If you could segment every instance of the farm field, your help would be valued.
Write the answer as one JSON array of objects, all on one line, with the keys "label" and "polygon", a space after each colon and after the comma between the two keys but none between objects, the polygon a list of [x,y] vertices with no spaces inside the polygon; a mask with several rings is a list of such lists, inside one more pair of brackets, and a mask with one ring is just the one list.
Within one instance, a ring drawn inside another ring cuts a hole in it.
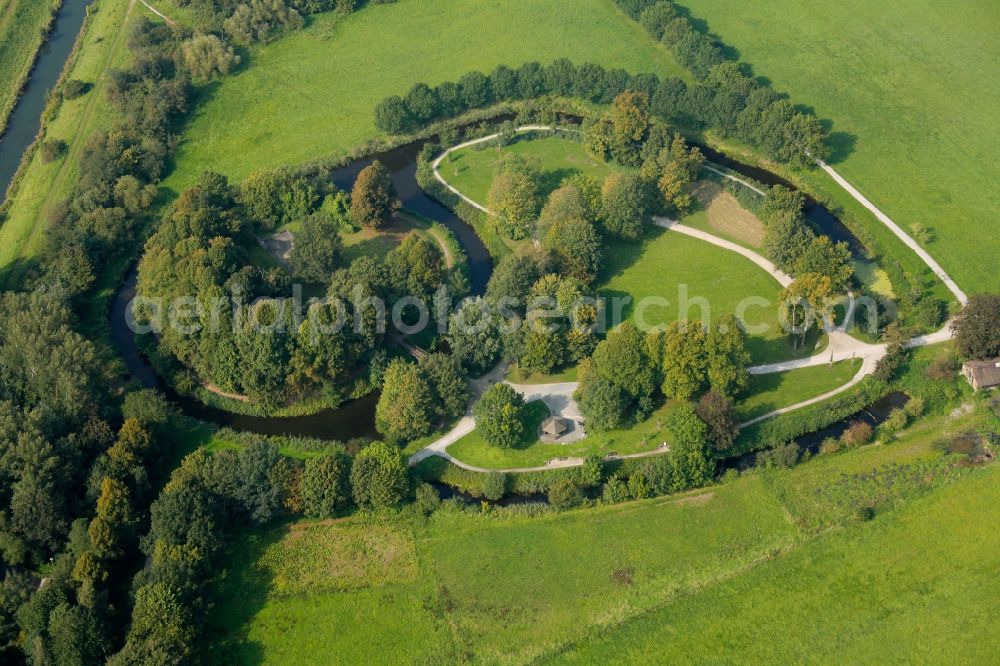
[{"label": "farm field", "polygon": [[[903,659],[926,646],[932,655],[954,641],[933,628],[963,622],[958,614],[968,599],[980,600],[969,621],[986,622],[987,600],[999,592],[990,572],[999,564],[997,532],[989,527],[1000,505],[996,466],[960,469],[935,446],[942,437],[977,425],[980,416],[935,417],[892,442],[817,458],[790,471],[755,472],[730,482],[683,495],[533,517],[441,509],[427,521],[403,516],[383,522],[352,518],[319,525],[306,521],[244,536],[219,585],[211,623],[220,658],[242,663],[321,663],[326,654],[355,655],[366,648],[369,661],[392,663],[404,645],[406,661],[466,659],[484,663],[523,663],[551,657],[575,662],[657,660],[668,653],[683,661],[685,649],[711,659],[746,657],[800,659],[837,648],[859,658]],[[996,647],[988,635],[960,649],[966,657],[982,656]],[[856,518],[858,506],[873,506],[876,518],[868,523]],[[304,560],[326,573],[318,579],[300,569]],[[952,576],[956,567],[971,575]],[[735,622],[741,614],[756,621]]]},{"label": "farm field", "polygon": [[998,468],[978,472],[875,521],[821,537],[782,557],[765,561],[745,574],[667,603],[661,608],[546,663],[661,663],[675,660],[708,661],[726,654],[750,663],[810,661],[824,663],[910,661],[916,656],[926,663],[984,663],[992,660],[998,647],[993,639],[958,641],[950,629],[959,626],[986,626],[990,621],[988,607],[1000,592],[1000,585],[992,573],[1000,563],[997,534],[986,517],[995,517],[1000,496]]},{"label": "farm field", "polygon": [[[1000,166],[994,156],[1000,151],[1000,115],[990,111],[1000,105],[1000,45],[993,30],[1000,21],[1000,6],[988,0],[963,0],[946,4],[923,0],[902,4],[848,0],[840,3],[784,2],[777,0],[739,4],[721,0],[691,0],[682,4],[755,70],[799,103],[811,106],[820,118],[832,119],[835,144],[832,166],[905,229],[918,222],[931,230],[934,240],[924,245],[967,293],[1000,289],[1000,273],[994,269],[1000,252],[1000,237],[991,231],[1000,208]],[[804,177],[841,201],[848,199],[824,174],[814,172]],[[859,215],[874,227],[878,222],[866,212]]]},{"label": "farm field", "polygon": [[5,0],[0,3],[0,135],[6,127],[9,116],[12,111],[23,83],[29,74],[36,55],[42,43],[44,30],[50,23],[55,12],[61,4],[60,0]]},{"label": "farm field", "polygon": [[[498,64],[517,66],[533,59],[544,63],[561,57],[580,62],[591,61],[636,72],[655,71],[683,74],[671,55],[607,0],[506,0],[489,4],[468,0],[449,0],[432,4],[413,0],[402,0],[387,5],[373,4],[343,19],[333,12],[311,17],[308,28],[250,53],[251,66],[211,88],[186,129],[176,162],[177,169],[164,185],[178,192],[205,170],[214,170],[240,180],[255,169],[298,163],[329,156],[358,145],[378,135],[372,118],[375,105],[388,94],[404,94],[417,81],[435,85],[475,69],[489,73]],[[239,117],[233,118],[233,109],[240,109]]]}]

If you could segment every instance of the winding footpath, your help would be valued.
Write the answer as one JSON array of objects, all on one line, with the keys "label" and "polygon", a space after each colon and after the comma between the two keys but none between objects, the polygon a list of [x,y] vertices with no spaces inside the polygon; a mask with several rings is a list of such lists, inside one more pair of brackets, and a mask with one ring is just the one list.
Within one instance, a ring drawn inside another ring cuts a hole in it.
[{"label": "winding footpath", "polygon": [[[766,413],[740,424],[741,429],[777,416],[819,403],[851,389],[874,371],[878,361],[887,353],[886,345],[865,343],[849,335],[845,327],[856,306],[852,293],[844,325],[838,327],[828,324],[825,328],[830,343],[823,351],[810,357],[756,366],[748,369],[749,374],[762,375],[830,364],[851,359],[862,359],[861,367],[850,381],[821,395]],[[467,464],[448,454],[446,448],[474,430],[475,420],[471,413],[471,406],[488,386],[503,380],[506,368],[502,363],[486,376],[472,383],[470,410],[450,431],[408,459],[411,466],[432,456],[438,456],[464,469],[482,473],[497,472],[514,473],[539,471],[583,465],[584,459],[579,457],[556,457],[543,466],[502,469],[488,469]],[[764,257],[750,249],[704,231],[661,217],[653,217],[654,224],[670,231],[690,236],[743,256],[767,272],[783,287],[788,287],[794,279]],[[830,167],[821,161],[816,162],[841,186],[870,211],[925,262],[943,281],[962,304],[968,303],[967,296],[932,258],[906,233]],[[526,401],[543,400],[553,413],[571,418],[579,424],[583,419],[572,396],[579,384],[575,382],[552,384],[525,385],[506,382],[525,397]],[[475,208],[489,214],[489,209],[466,196],[446,181],[439,172],[439,165],[451,152],[496,139],[501,134],[495,134],[468,141],[448,149],[432,162],[434,177],[453,193]],[[907,349],[944,342],[952,338],[949,321],[942,329],[930,334],[916,337],[904,343]],[[644,457],[665,453],[670,448],[664,444],[654,450],[622,456],[609,454],[605,459],[620,459]],[[760,194],[765,194],[761,190],[737,177],[707,165],[708,170],[742,184]],[[544,125],[526,125],[516,128],[517,133],[560,129]]]}]

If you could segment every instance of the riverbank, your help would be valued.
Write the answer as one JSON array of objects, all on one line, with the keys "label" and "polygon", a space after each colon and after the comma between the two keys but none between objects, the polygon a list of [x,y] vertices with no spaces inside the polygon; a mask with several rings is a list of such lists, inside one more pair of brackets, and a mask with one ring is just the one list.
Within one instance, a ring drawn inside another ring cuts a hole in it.
[{"label": "riverbank", "polygon": [[[0,10],[0,143],[3,140],[11,114],[25,90],[40,53],[50,36],[58,14],[65,0],[9,0]],[[0,181],[0,190],[4,182]]]}]

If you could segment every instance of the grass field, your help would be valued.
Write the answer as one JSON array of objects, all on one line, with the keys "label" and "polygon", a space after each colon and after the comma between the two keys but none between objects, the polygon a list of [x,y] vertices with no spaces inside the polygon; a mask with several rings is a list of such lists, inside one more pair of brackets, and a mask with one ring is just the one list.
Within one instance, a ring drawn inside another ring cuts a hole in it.
[{"label": "grass field", "polygon": [[742,421],[821,395],[846,383],[860,370],[861,359],[837,362],[832,365],[817,366],[764,375],[751,375],[746,397],[737,403],[737,414]]},{"label": "grass field", "polygon": [[[751,305],[744,310],[746,321],[767,325],[767,332],[749,338],[748,345],[755,365],[810,354],[815,350],[816,336],[812,336],[805,347],[795,349],[778,324],[777,304],[780,285],[753,263],[729,251],[692,238],[650,226],[642,242],[610,241],[605,248],[605,264],[598,288],[605,297],[632,298],[621,310],[626,318],[643,319],[650,328],[687,317],[698,318],[702,314],[696,305],[690,310],[684,307],[685,299],[707,299],[710,318],[737,312],[740,304],[752,298],[767,300],[769,306]],[[532,160],[543,174],[542,192],[552,191],[564,177],[576,172],[587,173],[601,178],[614,168],[589,157],[580,143],[555,137],[522,140],[505,149]],[[681,220],[750,247],[756,237],[755,218],[741,208],[733,198],[710,183],[704,183],[701,190],[712,190],[710,196],[702,197],[706,203],[722,199],[714,211],[709,204]],[[485,204],[497,156],[496,149],[477,150],[467,148],[455,153],[456,159],[442,163],[441,174],[454,187],[477,202]],[[667,299],[668,304],[652,304],[644,310],[637,307],[640,301],[649,297]]]},{"label": "grass field", "polygon": [[[1000,44],[994,27],[1000,23],[1000,5],[990,0],[961,0],[945,4],[922,0],[905,3],[875,3],[859,0],[831,3],[773,0],[741,4],[723,0],[686,0],[681,3],[715,35],[738,51],[739,57],[799,103],[811,106],[821,118],[832,119],[836,149],[832,162],[841,173],[905,229],[917,222],[933,230],[934,240],[926,247],[965,291],[1000,290],[1000,273],[996,269],[996,257],[1000,255],[1000,236],[991,232],[1000,209],[1000,163],[994,157],[1000,150],[1000,114],[993,112],[1000,104]],[[814,174],[807,178],[834,194],[837,188],[826,176]],[[878,223],[871,215],[863,214],[874,229]],[[839,202],[850,198],[838,193]]]},{"label": "grass field", "polygon": [[[699,320],[703,315],[695,299],[707,301],[708,318],[715,318],[731,313],[743,316],[745,323],[768,327],[765,333],[748,336],[747,345],[755,365],[811,354],[816,351],[816,334],[809,334],[806,346],[794,349],[791,340],[778,325],[778,297],[781,287],[771,276],[748,260],[729,251],[690,237],[651,227],[640,242],[614,242],[606,249],[603,275],[599,285],[600,292],[607,297],[632,297],[622,311],[626,317],[645,320],[646,325],[657,326],[684,318]],[[657,305],[652,300],[644,312],[636,305],[645,298],[665,298],[668,305]]]},{"label": "grass field", "polygon": [[627,454],[655,450],[663,440],[662,424],[666,416],[676,405],[669,402],[655,411],[644,422],[625,428],[602,432],[591,432],[583,439],[575,443],[561,444],[541,442],[537,437],[537,427],[550,413],[541,401],[527,404],[523,419],[526,427],[524,440],[517,448],[505,449],[489,446],[476,430],[463,437],[447,448],[447,452],[459,460],[471,465],[492,469],[505,469],[543,465],[551,459],[558,457],[585,457],[592,454],[605,455],[610,453]]},{"label": "grass field", "polygon": [[37,53],[42,44],[44,31],[51,21],[60,4],[60,0],[6,0],[0,3],[0,135],[6,127],[8,118],[17,100],[20,91],[29,74]]},{"label": "grass field", "polygon": [[518,134],[518,141],[500,149],[495,147],[483,148],[469,147],[453,152],[440,164],[439,173],[454,187],[475,201],[486,206],[489,191],[495,172],[495,166],[501,152],[519,155],[538,168],[541,175],[539,190],[543,198],[558,187],[565,178],[580,173],[592,176],[600,182],[617,168],[587,154],[579,142],[557,136],[534,138],[531,133]]},{"label": "grass field", "polygon": [[588,60],[633,71],[682,72],[665,49],[648,39],[644,31],[606,0],[503,0],[487,3],[470,0],[452,0],[430,3],[404,0],[387,5],[370,4],[343,20],[332,12],[313,17],[305,30],[252,52],[250,65],[206,92],[206,99],[188,127],[177,160],[177,169],[166,185],[178,191],[208,168],[238,179],[259,168],[298,163],[335,154],[362,143],[375,135],[373,108],[387,94],[404,94],[416,82],[438,83],[456,79],[472,68],[488,72],[501,63],[514,66],[533,60],[548,62],[562,56],[580,62]]},{"label": "grass field", "polygon": [[[788,471],[756,472],[725,484],[683,495],[534,517],[441,509],[427,522],[402,516],[373,522],[357,518],[317,525],[307,521],[243,536],[218,588],[210,635],[222,661],[305,664],[362,658],[368,663],[473,662],[499,665],[565,659],[575,663],[783,661],[943,661],[950,644],[958,661],[988,662],[998,643],[989,632],[977,632],[973,641],[955,632],[985,626],[1000,585],[992,573],[1000,564],[1000,533],[991,527],[1000,507],[1000,467],[958,468],[935,445],[945,432],[959,432],[981,423],[979,415],[939,416],[893,442],[821,457]],[[858,506],[872,506],[877,517],[867,523],[856,517]]]}]

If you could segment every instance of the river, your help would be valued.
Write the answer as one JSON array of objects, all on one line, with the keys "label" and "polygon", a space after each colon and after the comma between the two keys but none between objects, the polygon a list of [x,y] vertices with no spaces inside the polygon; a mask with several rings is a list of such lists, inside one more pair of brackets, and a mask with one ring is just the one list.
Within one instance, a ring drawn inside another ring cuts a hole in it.
[{"label": "river", "polygon": [[[476,232],[449,209],[422,192],[416,181],[416,158],[425,143],[437,141],[437,137],[430,137],[360,159],[333,171],[331,178],[340,189],[350,190],[359,172],[377,159],[388,168],[403,207],[442,224],[454,233],[468,258],[472,293],[479,295],[484,294],[492,269],[491,257]],[[364,398],[348,402],[336,409],[327,409],[311,415],[294,417],[259,417],[245,416],[209,407],[193,399],[172,395],[190,416],[245,431],[268,435],[281,434],[345,441],[357,437],[377,437],[374,427],[374,413],[378,395],[372,394]],[[126,322],[126,307],[135,292],[136,275],[134,269],[117,294],[111,313],[111,326],[114,343],[125,362],[130,374],[145,386],[164,389],[153,370],[137,349],[133,335]],[[734,171],[769,185],[776,184],[791,185],[774,174],[730,160],[710,149],[703,147],[710,160]],[[812,206],[839,226],[843,233],[854,239],[838,220],[818,203],[812,202]]]},{"label": "river", "polygon": [[16,173],[23,155],[38,134],[48,95],[57,82],[86,18],[87,8],[93,0],[65,0],[54,22],[52,32],[40,51],[28,81],[9,119],[6,130],[0,137],[0,192],[6,193]]}]

